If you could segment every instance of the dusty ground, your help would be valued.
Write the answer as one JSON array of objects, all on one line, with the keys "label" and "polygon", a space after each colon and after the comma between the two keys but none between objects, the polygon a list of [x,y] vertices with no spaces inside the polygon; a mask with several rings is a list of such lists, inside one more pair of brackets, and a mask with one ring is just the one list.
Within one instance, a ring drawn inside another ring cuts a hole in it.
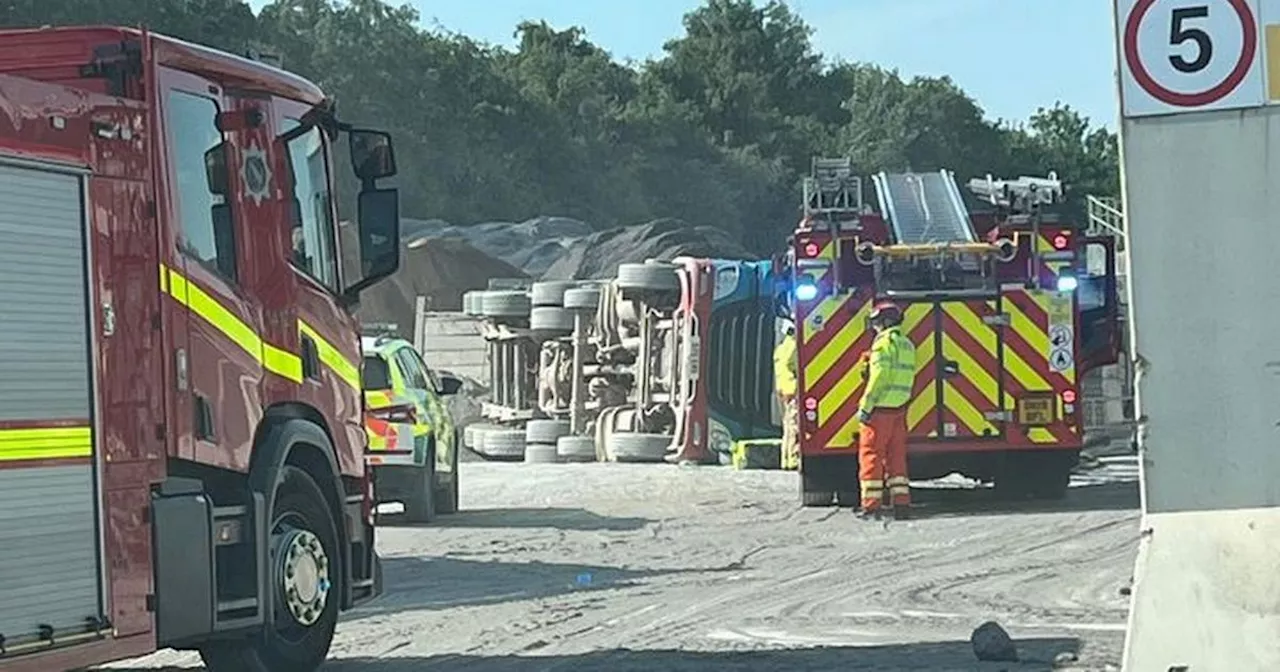
[{"label": "dusty ground", "polygon": [[[704,670],[798,671],[807,670],[1049,670],[1059,653],[1077,654],[1071,670],[1118,669],[1127,602],[1119,593],[1131,573],[1138,523],[1135,470],[1119,459],[1077,481],[1068,500],[1051,509],[1000,509],[982,491],[928,490],[917,495],[925,515],[911,522],[886,524],[858,522],[848,510],[798,508],[794,473],[629,465],[463,464],[463,512],[431,527],[407,527],[388,516],[378,543],[386,563],[387,594],[376,603],[349,615],[341,626],[327,670],[349,672],[600,670],[606,672]],[[1002,622],[1018,640],[1025,663],[978,665],[967,641],[971,629],[988,618]],[[168,652],[123,665],[132,668],[199,668],[191,655]]]}]

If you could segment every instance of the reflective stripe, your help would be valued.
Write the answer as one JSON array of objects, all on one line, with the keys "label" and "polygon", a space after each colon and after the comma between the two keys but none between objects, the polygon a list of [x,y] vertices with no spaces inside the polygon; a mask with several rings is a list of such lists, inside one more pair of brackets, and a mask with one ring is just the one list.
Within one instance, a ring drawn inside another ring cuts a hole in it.
[{"label": "reflective stripe", "polygon": [[87,458],[92,456],[92,432],[89,426],[71,427],[27,428],[0,430],[0,461],[41,460]]},{"label": "reflective stripe", "polygon": [[356,390],[360,390],[362,386],[360,368],[345,358],[339,349],[334,346],[322,337],[311,327],[301,320],[298,320],[298,327],[300,334],[308,336],[315,342],[321,362],[327,366],[342,380]]},{"label": "reflective stripe", "polygon": [[910,486],[891,486],[889,489],[891,495],[910,495]]},{"label": "reflective stripe", "polygon": [[915,346],[896,326],[885,330],[876,336],[872,344],[868,379],[858,411],[869,412],[878,407],[899,408],[905,406],[910,400],[915,378],[916,366]]},{"label": "reflective stripe", "polygon": [[[159,271],[159,283],[161,291],[170,296],[215,328],[258,362],[266,370],[298,384],[303,380],[302,360],[298,355],[267,342],[248,325],[197,285],[191,282],[176,270],[161,264]],[[362,389],[359,367],[352,363],[336,348],[302,320],[298,320],[299,334],[305,334],[315,342],[320,360],[341,380],[356,390]]]},{"label": "reflective stripe", "polygon": [[909,486],[910,482],[908,477],[898,476],[891,477],[886,481],[890,487],[899,486]]},{"label": "reflective stripe", "polygon": [[883,481],[877,480],[868,480],[866,481],[861,481],[860,484],[861,493],[864,498],[878,496],[883,490]]}]

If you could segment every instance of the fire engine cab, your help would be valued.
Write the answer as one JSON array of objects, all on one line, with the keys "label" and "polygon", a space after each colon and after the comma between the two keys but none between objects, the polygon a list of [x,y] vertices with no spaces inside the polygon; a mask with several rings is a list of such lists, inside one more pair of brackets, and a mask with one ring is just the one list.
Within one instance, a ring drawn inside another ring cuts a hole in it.
[{"label": "fire engine cab", "polygon": [[1119,340],[1113,239],[1089,236],[1053,211],[1062,205],[1064,189],[1058,178],[971,179],[971,198],[990,207],[986,213],[972,213],[951,172],[880,174],[871,177],[879,207],[876,211],[862,200],[862,182],[845,159],[814,159],[812,175],[806,179],[804,216],[792,236],[786,257],[786,311],[794,317],[797,330],[802,498],[806,505],[858,504],[856,408],[867,376],[863,358],[874,336],[866,317],[876,301],[893,300],[904,310],[903,331],[917,346],[915,386],[908,407],[910,476],[914,479],[934,479],[954,472],[994,484],[996,490],[1013,497],[1060,498],[1065,493],[1083,441],[1081,379],[1090,369],[1117,361]]},{"label": "fire engine cab", "polygon": [[[272,66],[143,31],[98,27],[0,31],[0,513],[0,671],[53,672],[135,657],[165,647],[198,650],[211,672],[312,672],[326,657],[340,612],[379,594],[371,492],[364,464],[358,329],[351,311],[363,289],[394,272],[399,264],[397,191],[376,184],[397,172],[389,135],[343,124],[316,85]],[[360,267],[343,267],[338,238],[334,154],[339,140],[347,144],[360,191],[356,208]]]}]

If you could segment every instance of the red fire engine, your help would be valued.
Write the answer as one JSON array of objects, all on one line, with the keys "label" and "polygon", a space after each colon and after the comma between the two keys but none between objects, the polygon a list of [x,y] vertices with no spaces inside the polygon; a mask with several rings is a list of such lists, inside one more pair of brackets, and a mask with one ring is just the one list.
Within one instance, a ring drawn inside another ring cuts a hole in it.
[{"label": "red fire engine", "polygon": [[[362,290],[398,267],[398,192],[376,185],[396,172],[389,135],[341,124],[322,92],[309,82],[271,66],[141,31],[101,27],[0,32],[0,419],[0,671],[51,672],[137,656],[165,647],[198,649],[211,671],[301,672],[314,670],[326,656],[339,612],[380,593],[370,489],[363,462],[358,330],[350,310]],[[332,147],[344,135],[360,182],[358,221],[361,268],[343,267],[337,236]]]},{"label": "red fire engine", "polygon": [[874,337],[866,319],[872,304],[892,299],[904,309],[903,330],[918,348],[915,387],[908,408],[910,473],[913,479],[932,479],[956,472],[995,484],[997,490],[1016,497],[1053,498],[1064,496],[1083,441],[1080,380],[1090,369],[1117,361],[1119,340],[1113,239],[1090,237],[1054,213],[1064,192],[1056,177],[970,181],[970,190],[994,208],[981,216],[971,215],[951,172],[880,174],[873,177],[880,211],[864,207],[860,179],[852,174],[849,159],[817,159],[805,186],[805,216],[792,237],[790,297],[798,338],[802,497],[805,505],[858,504],[856,407],[865,383],[864,356]]}]

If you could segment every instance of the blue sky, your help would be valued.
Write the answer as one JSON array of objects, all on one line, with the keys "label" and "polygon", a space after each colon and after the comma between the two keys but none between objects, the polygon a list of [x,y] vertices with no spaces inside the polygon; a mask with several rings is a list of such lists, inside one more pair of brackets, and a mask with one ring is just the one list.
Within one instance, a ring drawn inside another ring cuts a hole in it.
[{"label": "blue sky", "polygon": [[[1025,119],[1040,106],[1050,106],[1058,99],[1082,111],[1096,123],[1115,128],[1116,102],[1110,1],[1092,0],[790,0],[789,4],[815,29],[815,46],[828,57],[870,62],[897,69],[906,75],[949,75],[982,105],[990,118]],[[494,43],[511,45],[514,26],[523,19],[544,19],[556,27],[583,26],[591,40],[621,59],[642,59],[659,55],[664,41],[682,33],[681,17],[701,0],[407,0],[418,8],[427,27],[436,25]],[[261,6],[265,0],[251,0],[252,5]]]}]

